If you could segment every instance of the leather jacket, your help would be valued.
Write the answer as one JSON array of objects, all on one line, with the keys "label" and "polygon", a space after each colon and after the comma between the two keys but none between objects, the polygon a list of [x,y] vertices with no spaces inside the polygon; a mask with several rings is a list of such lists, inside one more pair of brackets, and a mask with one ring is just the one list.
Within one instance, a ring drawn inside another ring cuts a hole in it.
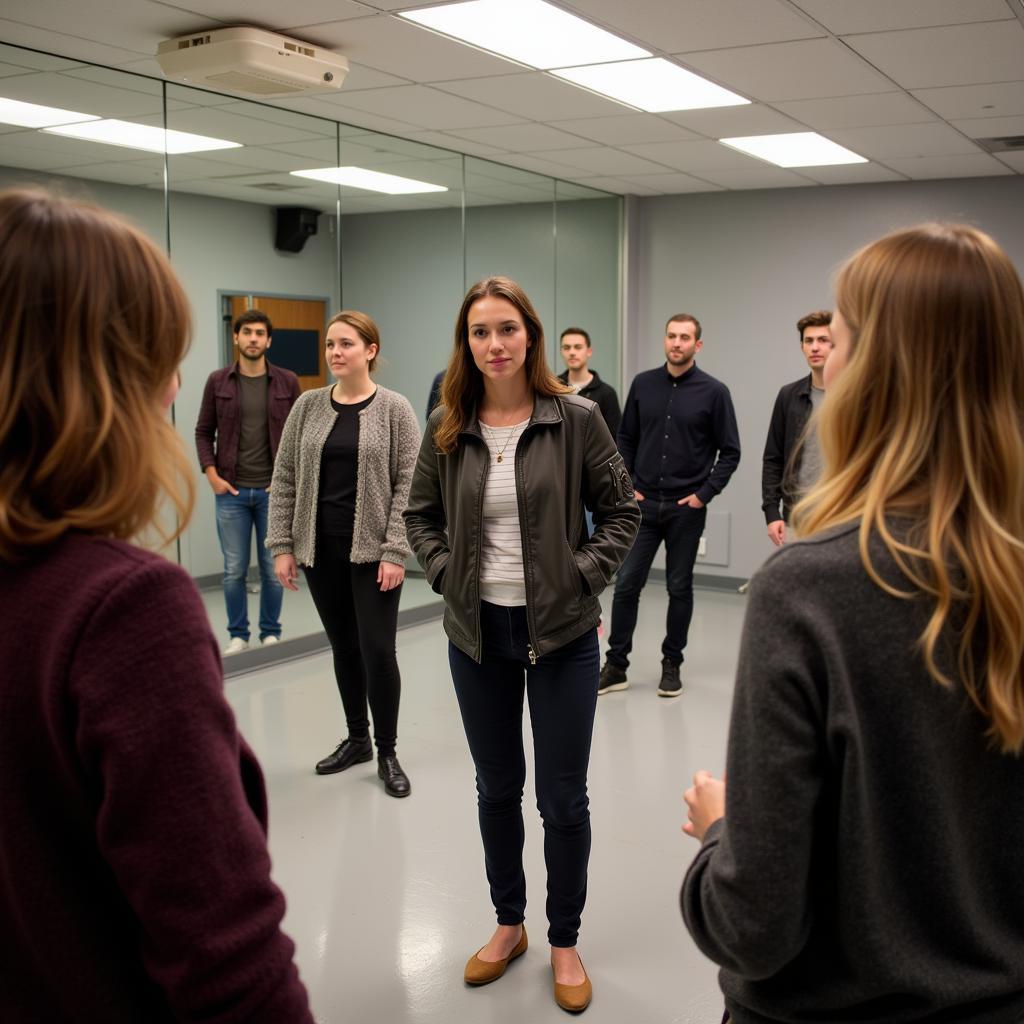
[{"label": "leather jacket", "polygon": [[[601,613],[598,596],[624,561],[639,528],[640,514],[628,472],[596,404],[573,395],[536,396],[533,414],[516,447],[515,468],[524,569],[531,663],[597,626]],[[449,455],[437,452],[432,439],[444,410],[439,408],[430,416],[420,449],[405,517],[409,542],[433,589],[445,598],[444,628],[452,643],[479,663],[482,653],[480,618],[480,561],[483,526],[483,492],[492,457],[474,412]],[[588,538],[583,504],[593,510],[596,532]]]}]

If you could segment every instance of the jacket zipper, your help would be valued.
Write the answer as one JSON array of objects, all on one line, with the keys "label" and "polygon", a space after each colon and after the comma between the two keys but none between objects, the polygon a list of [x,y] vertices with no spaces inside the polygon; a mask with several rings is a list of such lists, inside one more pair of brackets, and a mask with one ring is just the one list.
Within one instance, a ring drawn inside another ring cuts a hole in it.
[{"label": "jacket zipper", "polygon": [[525,497],[521,482],[520,474],[522,442],[534,424],[530,423],[524,430],[517,443],[514,465],[520,526],[521,542],[524,554],[523,564],[527,595],[527,624],[529,640],[527,651],[531,666],[535,666],[537,661],[533,601],[533,587],[532,572],[530,560],[526,557],[528,546],[527,542]]}]

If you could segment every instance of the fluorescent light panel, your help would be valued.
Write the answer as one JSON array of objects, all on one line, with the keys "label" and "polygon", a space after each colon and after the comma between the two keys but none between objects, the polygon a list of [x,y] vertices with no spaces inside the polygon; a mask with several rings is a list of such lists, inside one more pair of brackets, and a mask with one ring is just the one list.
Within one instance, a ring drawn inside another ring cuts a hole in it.
[{"label": "fluorescent light panel", "polygon": [[105,144],[151,152],[172,155],[242,147],[239,143],[195,134],[114,119],[105,119],[90,122],[44,128],[44,132]]},{"label": "fluorescent light panel", "polygon": [[0,97],[0,123],[35,129],[72,123],[99,120],[98,115],[95,115],[56,108]]},{"label": "fluorescent light panel", "polygon": [[758,136],[725,138],[719,140],[721,143],[784,168],[866,163],[867,159],[835,143],[815,132],[801,132]]},{"label": "fluorescent light panel", "polygon": [[365,169],[354,166],[312,169],[289,172],[294,176],[321,181],[344,186],[394,195],[444,192],[449,191],[447,187],[390,174]]},{"label": "fluorescent light panel", "polygon": [[663,58],[644,59],[551,70],[551,74],[647,112],[659,112],[740,105],[750,103],[747,99],[710,82]]},{"label": "fluorescent light panel", "polygon": [[400,12],[399,16],[461,41],[510,59],[542,70],[652,56],[650,52],[588,22],[540,0],[471,0],[467,2]]}]

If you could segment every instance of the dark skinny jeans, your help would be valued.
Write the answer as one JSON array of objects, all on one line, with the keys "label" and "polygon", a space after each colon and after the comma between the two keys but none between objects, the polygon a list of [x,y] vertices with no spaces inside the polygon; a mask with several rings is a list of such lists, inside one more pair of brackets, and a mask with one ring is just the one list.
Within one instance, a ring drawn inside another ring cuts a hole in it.
[{"label": "dark skinny jeans", "polygon": [[523,864],[524,828],[522,801],[526,772],[522,727],[524,690],[528,698],[534,745],[535,790],[544,829],[544,852],[547,871],[548,940],[553,947],[575,947],[586,897],[591,836],[587,779],[600,661],[596,629],[529,664],[525,607],[507,608],[482,602],[483,657],[480,664],[449,643],[449,661],[470,750],[476,768],[479,820],[484,849],[486,873],[499,925],[515,925],[525,920],[526,886]]},{"label": "dark skinny jeans", "polygon": [[393,754],[395,750],[401,684],[396,654],[396,635],[401,586],[382,593],[377,582],[379,563],[350,563],[351,538],[323,536],[318,539],[314,566],[303,566],[310,592],[332,647],[335,677],[345,713],[349,736],[357,740],[369,736],[368,702],[374,725],[374,737],[379,754]]}]

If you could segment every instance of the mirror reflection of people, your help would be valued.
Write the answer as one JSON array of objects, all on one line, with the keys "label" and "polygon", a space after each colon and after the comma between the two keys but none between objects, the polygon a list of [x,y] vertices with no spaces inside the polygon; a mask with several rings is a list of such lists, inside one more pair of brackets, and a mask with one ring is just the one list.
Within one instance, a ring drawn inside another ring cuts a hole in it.
[{"label": "mirror reflection of people", "polygon": [[824,367],[832,348],[830,326],[832,313],[824,310],[809,313],[796,323],[802,352],[810,371],[808,375],[782,387],[776,397],[762,459],[762,508],[766,518],[768,536],[776,547],[785,543],[789,514],[799,495],[810,489],[820,473],[820,454],[815,431],[804,433],[812,414],[824,401]]},{"label": "mirror reflection of people", "polygon": [[721,966],[720,981],[733,1022],[1006,1022],[1024,1020],[1024,610],[1024,289],[1010,259],[991,238],[972,227],[930,224],[896,232],[862,249],[839,272],[824,404],[816,422],[824,463],[821,478],[794,510],[795,541],[788,541],[753,578],[742,639],[729,737],[726,783],[700,771],[687,795],[688,833],[703,841],[682,888],[682,907],[687,926],[702,951]]},{"label": "mirror reflection of people", "polygon": [[319,775],[333,774],[374,759],[367,705],[372,715],[380,777],[389,796],[408,797],[411,785],[396,756],[401,680],[396,655],[396,631],[405,560],[410,553],[403,518],[420,438],[418,422],[407,398],[372,381],[381,346],[378,327],[367,314],[351,310],[338,313],[329,321],[326,334],[326,359],[335,383],[302,394],[285,426],[273,476],[267,544],[273,554],[277,578],[286,589],[297,590],[298,566],[302,567],[314,602],[332,647],[335,676],[345,715],[348,735],[314,767]]},{"label": "mirror reflection of people", "polygon": [[195,430],[200,465],[215,495],[217,531],[224,559],[223,587],[228,620],[229,641],[224,654],[236,654],[248,648],[250,637],[247,584],[252,539],[255,532],[257,561],[260,573],[259,638],[262,645],[278,643],[282,630],[280,620],[283,592],[274,572],[273,559],[265,547],[270,482],[284,424],[300,392],[298,377],[288,369],[271,365],[267,355],[272,343],[273,326],[267,314],[252,308],[239,315],[233,323],[233,338],[238,357],[231,366],[214,371],[206,382]]},{"label": "mirror reflection of people", "polygon": [[134,540],[176,521],[168,541],[187,526],[193,495],[189,458],[167,417],[190,332],[188,299],[164,255],[141,232],[101,209],[32,190],[0,193],[0,304],[5,312],[0,355],[0,703],[0,928],[4,937],[0,974],[0,1018],[7,1024],[70,1021],[121,1022],[200,1021],[216,1024],[313,1024],[305,991],[292,960],[295,947],[280,929],[285,900],[271,879],[266,839],[267,799],[258,762],[240,735],[224,695],[220,658],[201,598],[186,571]]},{"label": "mirror reflection of people", "polygon": [[[526,771],[522,732],[523,695],[528,697],[533,734],[537,803],[544,823],[548,928],[556,1003],[566,1010],[581,1011],[590,1003],[592,988],[576,949],[586,893],[591,834],[586,784],[599,669],[599,595],[623,560],[636,533],[639,514],[621,457],[596,404],[570,394],[546,367],[542,325],[521,286],[502,276],[480,280],[466,295],[457,318],[453,352],[444,379],[442,404],[431,416],[419,456],[406,518],[410,541],[433,589],[444,597],[451,672],[476,773],[479,815],[488,884],[498,923],[492,938],[468,961],[463,978],[471,986],[493,982],[526,948],[522,797]],[[598,527],[589,539],[584,524],[584,494],[592,497]]]}]

